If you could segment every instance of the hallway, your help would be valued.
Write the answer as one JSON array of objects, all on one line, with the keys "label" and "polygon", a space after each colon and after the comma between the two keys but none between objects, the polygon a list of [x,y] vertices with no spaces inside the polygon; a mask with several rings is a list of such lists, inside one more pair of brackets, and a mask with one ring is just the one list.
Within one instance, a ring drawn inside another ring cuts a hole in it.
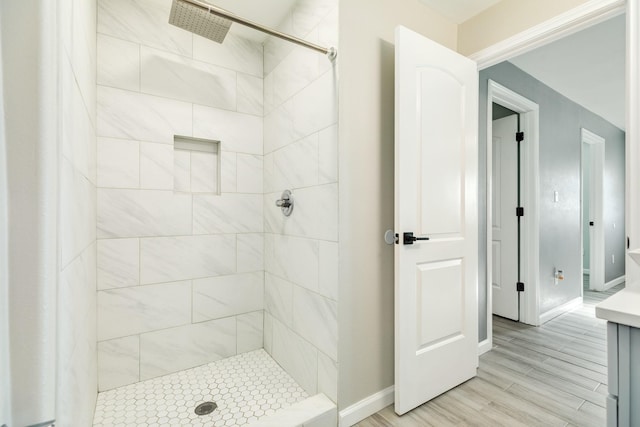
[{"label": "hallway", "polygon": [[603,426],[605,422],[605,398],[607,394],[606,322],[595,318],[595,305],[623,288],[623,283],[603,293],[584,291],[584,306],[556,318],[537,328],[494,317],[493,350],[481,356],[477,377],[400,417],[396,416],[391,405],[356,425],[359,427],[377,427],[398,426],[403,427],[438,426]]}]

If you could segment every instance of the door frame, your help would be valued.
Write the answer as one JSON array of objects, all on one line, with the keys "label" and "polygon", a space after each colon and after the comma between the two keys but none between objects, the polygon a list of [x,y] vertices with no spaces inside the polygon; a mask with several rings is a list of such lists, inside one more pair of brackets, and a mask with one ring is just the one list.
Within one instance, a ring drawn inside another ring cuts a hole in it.
[{"label": "door frame", "polygon": [[[590,1],[495,44],[468,56],[477,62],[479,71],[540,47],[626,12],[626,89],[625,94],[626,122],[625,155],[626,159],[625,196],[625,224],[627,236],[636,241],[640,241],[640,222],[636,224],[632,222],[633,214],[640,214],[640,196],[633,195],[640,190],[640,169],[635,166],[640,160],[640,144],[630,144],[640,137],[640,65],[640,4],[634,1],[618,0],[590,0]],[[479,343],[479,354],[489,351],[492,345],[491,289],[491,281],[487,279],[487,339]],[[640,266],[633,263],[627,253],[625,264],[625,271],[628,283],[640,276]],[[492,268],[490,250],[487,254],[486,270],[489,274]],[[491,200],[488,192],[486,202],[488,208]],[[492,224],[487,217],[487,224]]]},{"label": "door frame", "polygon": [[[493,120],[492,103],[498,104],[520,114],[521,129],[524,133],[525,139],[522,146],[521,193],[521,200],[525,209],[525,215],[522,219],[521,238],[521,278],[526,287],[521,297],[521,322],[537,326],[539,319],[538,289],[539,275],[539,181],[539,105],[489,78],[488,84],[487,109],[486,183],[487,201],[486,205],[487,261],[486,275],[487,281],[487,331],[492,327],[492,244],[493,229],[492,183],[493,161],[492,126]],[[491,350],[492,338],[488,333],[486,342],[481,342],[481,353]]]},{"label": "door frame", "polygon": [[[469,55],[469,58],[478,63],[478,69],[482,70],[553,42],[619,15],[627,12],[627,59],[640,60],[637,50],[640,46],[639,34],[640,28],[640,5],[635,5],[633,1],[619,0],[591,0],[583,4],[493,45]],[[629,73],[640,64],[631,64],[628,60],[626,66]],[[639,74],[636,68],[628,78]],[[629,96],[626,103],[629,104]]]},{"label": "door frame", "polygon": [[[595,214],[590,210],[590,220],[596,222],[590,236],[589,242],[590,252],[590,290],[605,291],[605,249],[603,196],[604,184],[605,139],[585,128],[581,128],[581,243],[581,247],[584,251],[584,202],[583,198],[584,178],[584,154],[585,144],[590,147],[590,155],[589,159],[590,165],[589,188],[590,196],[589,201],[591,206],[595,205]],[[581,269],[584,275],[584,255],[581,260]],[[595,264],[597,268],[592,268]]]}]

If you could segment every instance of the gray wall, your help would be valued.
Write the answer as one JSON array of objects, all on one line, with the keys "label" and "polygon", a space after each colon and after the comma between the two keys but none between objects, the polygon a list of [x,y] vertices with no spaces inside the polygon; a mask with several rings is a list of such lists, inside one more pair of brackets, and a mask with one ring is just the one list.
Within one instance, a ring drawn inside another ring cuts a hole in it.
[{"label": "gray wall", "polygon": [[[487,85],[489,78],[537,103],[540,108],[540,149],[539,153],[540,169],[540,308],[543,313],[579,296],[582,283],[580,240],[580,173],[581,127],[586,128],[606,139],[605,158],[605,242],[606,258],[605,280],[609,281],[624,274],[624,132],[546,86],[510,63],[502,63],[480,72],[479,123],[479,233],[479,291],[480,301],[486,301],[486,154]],[[480,339],[486,336],[486,304],[481,304],[480,315]],[[553,278],[554,267],[564,269],[565,279],[560,285],[554,285]],[[558,204],[553,202],[553,191],[558,191],[560,196]],[[615,254],[616,264],[611,264],[611,254]],[[611,227],[615,221],[616,228]]]},{"label": "gray wall", "polygon": [[[605,166],[604,189],[605,252],[605,283],[625,275],[625,250],[626,246],[625,217],[625,201],[624,197],[625,181],[625,135],[623,131],[612,127],[599,117],[601,126],[591,130],[605,138]],[[611,255],[615,255],[615,264],[612,264]],[[612,228],[615,222],[616,228]]]}]

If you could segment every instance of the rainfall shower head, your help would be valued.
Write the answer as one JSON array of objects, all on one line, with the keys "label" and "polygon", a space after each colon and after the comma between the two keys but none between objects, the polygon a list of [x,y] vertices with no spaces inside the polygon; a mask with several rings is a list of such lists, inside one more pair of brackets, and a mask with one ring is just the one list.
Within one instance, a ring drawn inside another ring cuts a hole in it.
[{"label": "rainfall shower head", "polygon": [[169,23],[173,25],[181,28],[219,43],[223,42],[230,28],[232,21],[213,14],[206,8],[201,7],[184,0],[173,0],[172,6],[169,18]]},{"label": "rainfall shower head", "polygon": [[314,50],[323,53],[332,61],[337,57],[337,50],[333,47],[327,48],[264,26],[240,17],[218,7],[200,0],[173,0],[169,19],[169,23],[176,26],[219,43],[223,42],[228,32],[232,22],[260,31],[267,34]]}]

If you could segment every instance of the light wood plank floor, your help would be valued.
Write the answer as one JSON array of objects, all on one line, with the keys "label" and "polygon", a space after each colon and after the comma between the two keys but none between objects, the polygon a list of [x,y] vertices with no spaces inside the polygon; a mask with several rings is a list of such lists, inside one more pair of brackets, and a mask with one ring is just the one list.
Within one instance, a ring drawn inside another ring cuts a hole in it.
[{"label": "light wood plank floor", "polygon": [[606,322],[595,318],[595,305],[624,287],[623,284],[602,293],[585,291],[583,306],[560,316],[537,328],[521,324],[494,316],[493,341],[494,349],[480,357],[478,376],[400,417],[395,414],[392,405],[357,424],[357,427],[488,426],[568,426],[585,427],[605,425],[605,398],[607,394],[606,359]]}]

